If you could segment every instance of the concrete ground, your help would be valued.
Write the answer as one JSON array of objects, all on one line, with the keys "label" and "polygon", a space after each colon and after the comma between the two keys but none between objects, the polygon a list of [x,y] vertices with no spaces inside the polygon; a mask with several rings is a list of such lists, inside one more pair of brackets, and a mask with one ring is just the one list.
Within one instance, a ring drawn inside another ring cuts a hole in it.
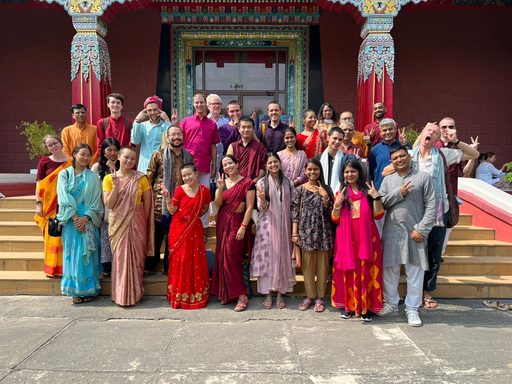
[{"label": "concrete ground", "polygon": [[263,310],[261,297],[251,299],[249,309],[242,313],[235,313],[232,306],[222,306],[215,301],[205,309],[194,311],[172,310],[164,297],[147,297],[139,306],[127,309],[114,306],[106,296],[91,303],[74,306],[67,297],[0,296],[0,383],[195,383],[433,383],[512,383],[512,312],[502,312],[484,307],[480,300],[443,300],[438,310],[421,310],[424,327],[409,328],[403,312],[365,324],[358,319],[342,320],[333,308],[319,315],[310,310],[304,313],[296,309],[300,298],[289,298],[286,310]]}]

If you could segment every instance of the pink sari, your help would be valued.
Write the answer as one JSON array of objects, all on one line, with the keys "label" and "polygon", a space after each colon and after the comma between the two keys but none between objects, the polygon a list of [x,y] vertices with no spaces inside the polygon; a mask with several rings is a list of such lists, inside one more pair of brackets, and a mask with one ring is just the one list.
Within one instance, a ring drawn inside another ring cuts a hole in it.
[{"label": "pink sari", "polygon": [[356,195],[349,186],[348,196],[352,206],[356,205],[359,200],[359,217],[353,217],[354,210],[350,210],[348,204],[343,205],[340,215],[340,223],[336,230],[332,292],[332,306],[339,308],[344,308],[348,312],[355,312],[357,316],[370,312],[377,313],[381,311],[383,303],[382,263],[382,246],[381,241],[366,194],[360,190]]},{"label": "pink sari", "polygon": [[222,301],[228,302],[237,298],[241,295],[247,295],[247,290],[244,282],[242,262],[247,247],[246,239],[236,240],[236,234],[244,218],[245,212],[235,213],[236,210],[245,198],[247,192],[253,184],[252,180],[243,178],[232,187],[224,191],[222,195],[223,201],[218,213],[216,230],[217,236],[216,255],[211,289],[211,293],[217,296]]},{"label": "pink sari", "polygon": [[[112,252],[111,299],[120,306],[129,306],[137,304],[142,298],[144,294],[143,280],[145,255],[152,255],[154,249],[153,242],[153,217],[146,218],[144,204],[137,205],[137,196],[140,179],[147,176],[140,172],[134,172],[132,176],[120,180],[120,186],[116,203],[110,212],[108,229]],[[152,206],[149,212],[153,212]]]}]

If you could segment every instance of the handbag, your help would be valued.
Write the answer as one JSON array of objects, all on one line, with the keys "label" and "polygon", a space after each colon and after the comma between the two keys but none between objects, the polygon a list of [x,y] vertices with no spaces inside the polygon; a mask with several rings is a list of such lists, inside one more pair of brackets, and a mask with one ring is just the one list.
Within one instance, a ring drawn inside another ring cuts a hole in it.
[{"label": "handbag", "polygon": [[459,205],[457,201],[457,198],[452,189],[450,180],[449,175],[447,162],[445,157],[441,150],[438,150],[443,160],[444,168],[444,172],[445,184],[449,205],[449,209],[447,213],[447,222],[446,224],[447,228],[453,228],[458,222],[460,213],[459,209]]}]

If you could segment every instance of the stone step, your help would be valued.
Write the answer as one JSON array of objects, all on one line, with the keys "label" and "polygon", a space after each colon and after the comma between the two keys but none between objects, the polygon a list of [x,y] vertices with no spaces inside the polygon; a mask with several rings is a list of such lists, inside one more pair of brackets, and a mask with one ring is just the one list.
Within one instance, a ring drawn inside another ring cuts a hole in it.
[{"label": "stone step", "polygon": [[441,273],[445,275],[508,275],[512,276],[512,256],[444,256],[444,261],[441,265]]},{"label": "stone step", "polygon": [[471,226],[472,224],[472,218],[473,218],[471,214],[463,214],[461,213],[459,217],[459,221],[457,225],[464,226]]},{"label": "stone step", "polygon": [[0,236],[19,235],[34,236],[38,236],[36,235],[42,236],[42,233],[38,225],[32,220],[31,222],[25,221],[0,221]]},{"label": "stone step", "polygon": [[450,240],[495,240],[495,231],[494,229],[472,226],[468,226],[456,225],[453,229],[450,235]]},{"label": "stone step", "polygon": [[36,236],[17,236],[9,235],[7,236],[0,236],[0,252],[33,252],[42,251],[44,244],[42,235]]},{"label": "stone step", "polygon": [[44,257],[43,252],[39,251],[37,252],[0,252],[0,271],[43,271],[44,265]]},{"label": "stone step", "polygon": [[[435,297],[440,298],[512,298],[512,275],[490,276],[455,276],[445,275],[438,278],[438,286],[435,292]],[[60,295],[60,278],[46,278],[43,272],[21,271],[0,271],[0,295]],[[154,274],[144,280],[145,294],[149,296],[162,296],[166,295],[167,277],[160,274]],[[292,296],[303,295],[304,289],[302,276],[297,276],[297,283]],[[101,279],[102,288],[101,295],[110,295],[110,279]],[[400,290],[402,297],[405,293],[405,276],[401,276]],[[256,282],[252,281],[252,288],[255,293]]]},{"label": "stone step", "polygon": [[13,197],[4,198],[0,199],[0,208],[2,209],[6,208],[13,209],[19,209],[21,208],[26,209],[30,209],[34,210],[35,204],[35,195],[31,196],[27,196]]},{"label": "stone step", "polygon": [[450,256],[508,256],[512,255],[512,243],[495,240],[449,240],[445,255]]},{"label": "stone step", "polygon": [[34,222],[34,218],[35,210],[34,208],[29,209],[25,209],[13,208],[14,209],[6,208],[0,208],[0,222],[7,221],[17,221],[30,222]]}]

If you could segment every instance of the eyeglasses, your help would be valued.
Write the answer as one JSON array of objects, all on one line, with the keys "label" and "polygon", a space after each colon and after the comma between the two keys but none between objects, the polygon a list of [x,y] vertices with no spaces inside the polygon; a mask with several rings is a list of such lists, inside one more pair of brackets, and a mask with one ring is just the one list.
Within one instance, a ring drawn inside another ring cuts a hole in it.
[{"label": "eyeglasses", "polygon": [[448,129],[454,129],[455,127],[454,125],[451,125],[447,126],[442,126],[439,128],[444,129],[450,128]]},{"label": "eyeglasses", "polygon": [[352,129],[343,129],[342,131],[345,133],[350,133],[355,131]]},{"label": "eyeglasses", "polygon": [[50,148],[51,147],[55,147],[59,145],[61,143],[59,142],[54,142],[52,143],[46,144],[46,147]]},{"label": "eyeglasses", "polygon": [[215,106],[219,106],[223,104],[219,102],[215,102],[213,103],[208,103],[208,105]]}]

